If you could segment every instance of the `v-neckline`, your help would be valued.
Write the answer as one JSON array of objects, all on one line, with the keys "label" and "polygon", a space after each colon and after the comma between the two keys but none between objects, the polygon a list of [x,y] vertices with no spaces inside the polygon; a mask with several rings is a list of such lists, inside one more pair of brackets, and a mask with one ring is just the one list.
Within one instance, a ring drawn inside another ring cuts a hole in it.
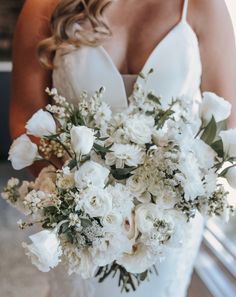
[{"label": "v-neckline", "polygon": [[[154,55],[172,34],[174,32],[180,27],[184,25],[186,25],[191,31],[196,38],[197,38],[196,34],[190,25],[186,20],[182,19],[179,22],[171,28],[167,33],[158,43],[151,52],[141,69],[140,73],[144,73],[145,69]],[[106,58],[110,65],[113,69],[117,76],[120,81],[122,88],[122,92],[126,102],[127,107],[128,105],[128,98],[126,93],[125,86],[122,76],[123,75],[119,70],[115,64],[109,53],[108,54],[107,50],[101,45],[96,48],[99,48],[102,53]],[[134,84],[138,83],[141,78],[139,74],[137,74],[137,78],[135,79]]]},{"label": "v-neckline", "polygon": [[[126,74],[128,75],[137,75],[137,80],[140,72],[141,73],[142,73],[148,64],[152,57],[155,53],[168,38],[174,31],[178,29],[181,25],[185,24],[189,27],[190,27],[193,33],[195,34],[195,33],[192,28],[188,23],[187,21],[183,20],[181,20],[169,30],[166,34],[157,44],[153,49],[147,58],[139,73],[138,74]],[[120,77],[125,74],[122,74],[117,67],[114,62],[107,50],[104,48],[105,47],[101,45],[97,47],[104,53],[102,54],[104,54],[111,65],[115,70]]]}]

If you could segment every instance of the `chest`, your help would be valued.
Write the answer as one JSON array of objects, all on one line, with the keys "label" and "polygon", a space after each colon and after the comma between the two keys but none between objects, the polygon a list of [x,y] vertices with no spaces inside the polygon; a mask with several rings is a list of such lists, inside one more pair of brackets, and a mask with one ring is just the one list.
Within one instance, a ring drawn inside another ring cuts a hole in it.
[{"label": "chest", "polygon": [[165,0],[167,1],[148,1],[144,3],[143,0],[140,5],[128,4],[128,3],[122,6],[122,1],[118,1],[110,6],[105,13],[104,16],[112,32],[112,36],[103,42],[103,46],[113,61],[121,74],[135,74],[139,73],[150,55],[157,46],[175,26],[181,20],[182,0],[174,1]]}]

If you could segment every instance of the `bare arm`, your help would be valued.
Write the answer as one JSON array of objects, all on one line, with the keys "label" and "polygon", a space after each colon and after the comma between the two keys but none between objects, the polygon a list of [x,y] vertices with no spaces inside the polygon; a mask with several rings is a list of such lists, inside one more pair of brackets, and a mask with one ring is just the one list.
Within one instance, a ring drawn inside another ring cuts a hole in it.
[{"label": "bare arm", "polygon": [[234,35],[232,23],[224,0],[190,0],[195,15],[194,16],[195,29],[198,35],[199,39],[203,71],[201,86],[201,91],[211,91],[216,93],[232,103],[232,113],[228,124],[232,127],[236,127],[236,51]]},{"label": "bare arm", "polygon": [[[37,55],[37,46],[40,41],[50,35],[49,19],[54,5],[53,1],[39,0],[26,0],[25,4],[19,17],[14,36],[13,47],[13,71],[11,95],[10,126],[12,137],[15,138],[25,132],[25,126],[26,122],[32,115],[35,111],[47,104],[47,97],[44,91],[47,86],[51,87],[51,72],[43,68],[39,63]],[[33,173],[38,173],[39,168],[34,167]]]}]

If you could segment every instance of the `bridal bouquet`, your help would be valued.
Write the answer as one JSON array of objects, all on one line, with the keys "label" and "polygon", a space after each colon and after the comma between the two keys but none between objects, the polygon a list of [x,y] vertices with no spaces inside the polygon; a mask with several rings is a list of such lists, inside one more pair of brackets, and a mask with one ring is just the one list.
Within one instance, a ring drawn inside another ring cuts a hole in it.
[{"label": "bridal bouquet", "polygon": [[[83,91],[77,107],[68,103],[65,98],[59,95],[56,89],[46,90],[52,98],[52,104],[36,112],[26,124],[26,133],[15,140],[10,148],[9,157],[14,168],[18,170],[31,165],[36,161],[47,160],[50,166],[43,169],[35,181],[22,181],[11,177],[1,195],[29,218],[18,223],[22,229],[38,223],[44,230],[30,237],[32,244],[23,243],[26,253],[40,270],[46,272],[60,263],[65,265],[69,273],[77,273],[84,278],[97,277],[102,281],[109,276],[119,275],[119,285],[124,290],[134,289],[156,269],[155,265],[164,258],[166,249],[173,249],[182,244],[185,229],[198,212],[207,217],[214,215],[228,217],[232,209],[227,200],[227,193],[222,184],[222,178],[226,178],[232,187],[236,187],[236,129],[227,130],[223,121],[230,116],[231,105],[213,93],[204,93],[197,113],[194,109],[193,98],[174,98],[164,107],[161,98],[137,84],[129,101],[129,108],[120,113],[112,113],[111,109],[103,100],[104,87],[97,91],[92,97]],[[61,161],[61,167],[54,165],[55,156]]]}]

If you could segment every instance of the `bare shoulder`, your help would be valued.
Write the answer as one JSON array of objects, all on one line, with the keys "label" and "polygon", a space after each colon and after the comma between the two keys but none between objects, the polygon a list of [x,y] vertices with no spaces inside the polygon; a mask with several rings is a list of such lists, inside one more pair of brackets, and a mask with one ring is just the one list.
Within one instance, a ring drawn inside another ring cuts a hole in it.
[{"label": "bare shoulder", "polygon": [[216,34],[219,38],[222,37],[233,36],[233,28],[231,19],[226,5],[225,0],[189,0],[190,5],[189,5],[192,22],[195,30],[199,37],[209,36],[210,33],[213,38]]},{"label": "bare shoulder", "polygon": [[15,32],[15,38],[19,38],[24,41],[25,40],[32,40],[32,42],[37,41],[41,38],[45,37],[49,34],[50,24],[50,18],[52,13],[58,2],[58,0],[26,0],[19,16]]}]

